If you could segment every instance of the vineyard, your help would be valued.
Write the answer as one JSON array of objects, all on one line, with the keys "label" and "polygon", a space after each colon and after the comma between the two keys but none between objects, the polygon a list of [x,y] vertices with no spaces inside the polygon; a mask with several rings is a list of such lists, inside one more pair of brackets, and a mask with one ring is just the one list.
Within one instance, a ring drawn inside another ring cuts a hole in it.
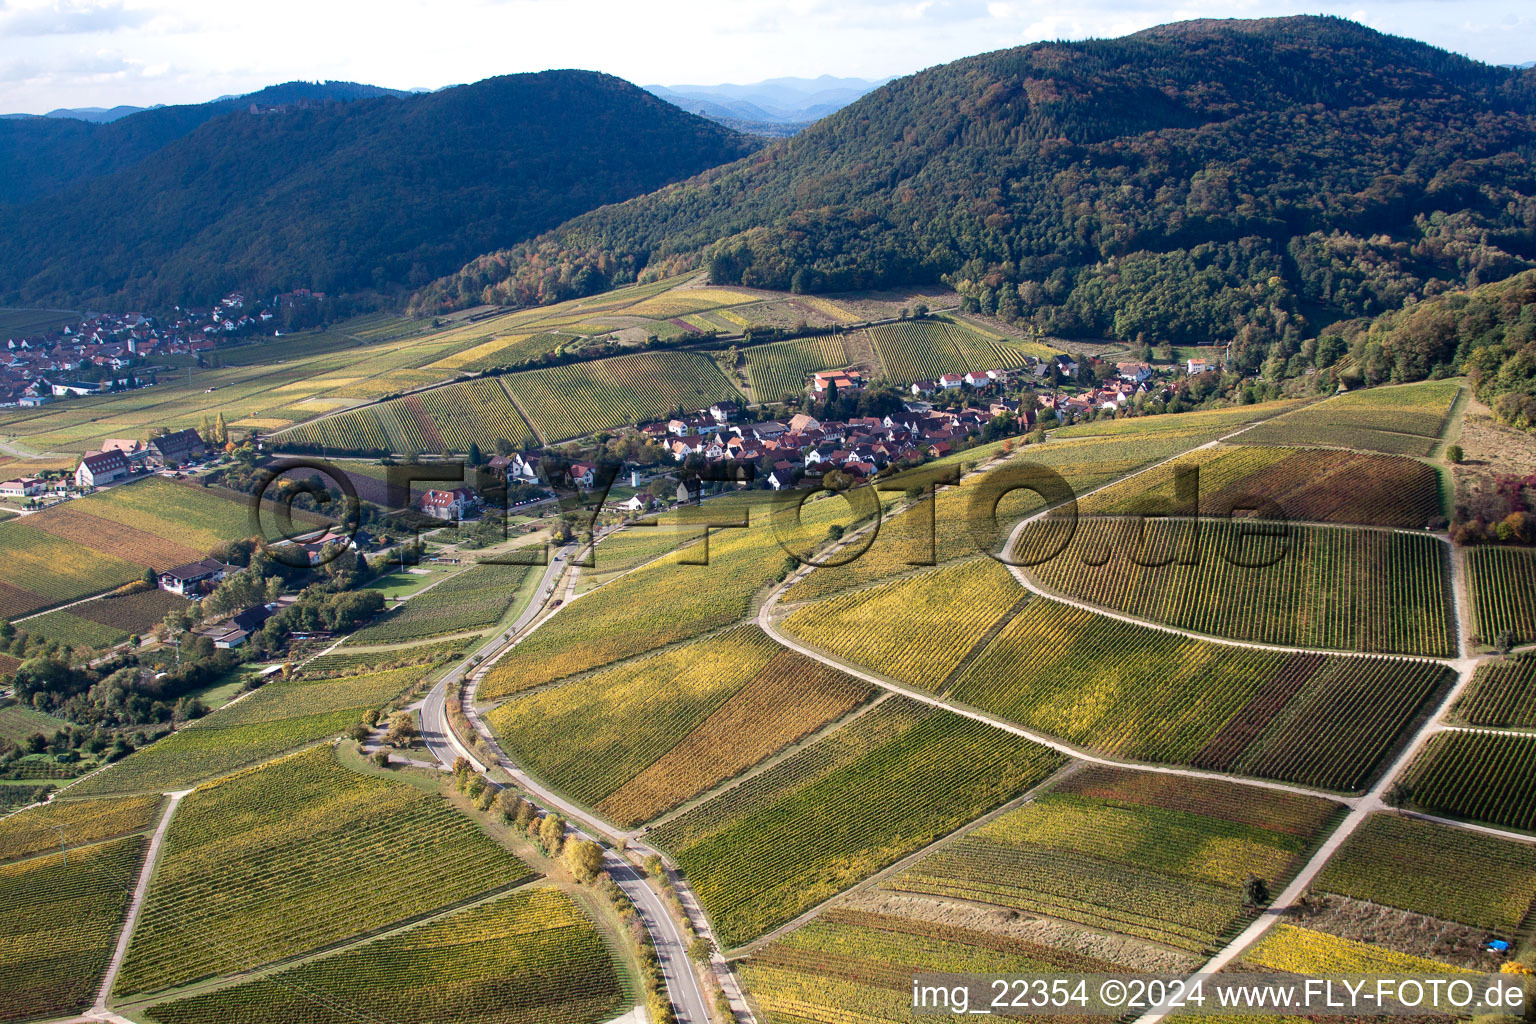
[{"label": "vineyard", "polygon": [[1413,804],[1429,812],[1525,831],[1536,831],[1536,790],[1530,783],[1536,776],[1536,736],[1463,731],[1451,731],[1434,735],[1410,768],[1407,778]]},{"label": "vineyard", "polygon": [[170,790],[219,775],[340,734],[359,722],[365,710],[379,707],[424,678],[429,668],[414,667],[328,679],[303,678],[269,683],[234,706],[219,709],[80,782],[70,793],[76,795]]},{"label": "vineyard", "polygon": [[1385,453],[1426,457],[1434,452],[1462,383],[1458,378],[1389,387],[1369,388],[1319,402],[1284,417],[1259,426],[1243,435],[1244,444],[1315,445],[1352,448]]},{"label": "vineyard", "polygon": [[1082,514],[1114,516],[1179,511],[1175,493],[1175,474],[1198,468],[1199,514],[1216,517],[1229,516],[1235,511],[1258,507],[1260,501],[1273,502],[1287,520],[1295,522],[1331,522],[1419,529],[1442,516],[1439,475],[1425,463],[1411,458],[1343,451],[1335,449],[1224,445],[1195,451],[1167,465],[1112,486],[1088,499],[1078,508]]},{"label": "vineyard", "polygon": [[0,592],[0,617],[14,618],[48,606],[67,602],[114,588],[141,578],[144,569],[140,565],[93,550],[30,527],[23,519],[0,522]]},{"label": "vineyard", "polygon": [[956,374],[993,369],[1015,369],[1025,365],[1025,353],[1019,348],[988,338],[959,325],[939,320],[922,320],[875,326],[868,329],[888,383],[903,387],[918,380],[935,379],[944,374]]},{"label": "vineyard", "polygon": [[1459,969],[1443,963],[1280,922],[1254,947],[1243,956],[1243,963],[1257,967],[1296,974],[1311,975],[1326,974],[1335,976],[1361,974],[1383,975],[1456,973]]},{"label": "vineyard", "polygon": [[122,596],[110,595],[73,606],[69,609],[50,612],[26,621],[25,628],[31,633],[68,645],[101,648],[125,641],[132,635],[143,633],[163,620],[167,612],[188,605],[185,599],[166,591],[155,589]]},{"label": "vineyard", "polygon": [[808,377],[815,372],[847,366],[850,359],[841,334],[829,334],[815,337],[790,340],[749,347],[743,351],[750,373],[754,395],[759,402],[778,402],[785,395],[801,395],[805,390]]},{"label": "vineyard", "polygon": [[624,310],[626,315],[664,319],[707,310],[759,301],[770,296],[770,293],[757,293],[725,288],[708,287],[704,288],[674,288],[661,294],[646,298]]},{"label": "vineyard", "polygon": [[1519,931],[1536,901],[1536,847],[1392,814],[1375,813],[1353,834],[1313,883],[1313,888],[1511,935]]},{"label": "vineyard", "polygon": [[341,452],[465,452],[471,443],[492,452],[501,439],[519,448],[532,435],[497,378],[481,378],[434,388],[377,404],[364,406],[299,425],[271,437],[275,444],[289,443]]},{"label": "vineyard", "polygon": [[874,691],[868,684],[789,651],[783,651],[679,742],[595,806],[601,814],[624,827],[638,825],[735,776],[844,715],[871,697]]},{"label": "vineyard", "polygon": [[[779,649],[756,625],[742,625],[725,633],[655,654],[511,701],[490,714],[487,720],[514,761],[583,804],[594,804],[645,769],[682,740],[772,661]],[[549,743],[550,736],[565,737],[562,743]]]},{"label": "vineyard", "polygon": [[44,531],[58,538],[127,562],[148,566],[162,570],[202,558],[202,552],[183,543],[110,521],[80,510],[74,502],[53,507],[26,518],[25,523],[29,528]]},{"label": "vineyard", "polygon": [[1515,645],[1536,641],[1536,550],[1478,546],[1469,549],[1466,554],[1469,586],[1473,600],[1477,635],[1483,643],[1491,645],[1500,637],[1508,637]]},{"label": "vineyard", "polygon": [[1186,629],[1248,641],[1317,648],[1449,657],[1454,653],[1448,556],[1444,545],[1433,536],[1309,526],[1264,527],[1233,520],[1114,520],[1081,520],[1069,545],[1055,556],[1057,532],[1043,523],[1027,529],[1015,554],[1036,580],[1056,593]]},{"label": "vineyard", "polygon": [[70,847],[93,843],[145,830],[155,822],[161,801],[157,795],[110,800],[56,801],[0,819],[0,862],[59,850],[61,826],[65,840]]},{"label": "vineyard", "polygon": [[591,922],[569,896],[554,888],[524,890],[343,953],[314,961],[267,978],[152,1007],[148,1013],[162,1024],[328,1024],[345,1015],[371,1020],[379,1007],[389,1007],[389,1019],[397,1024],[435,1024],[449,1020],[466,1024],[597,1024],[619,1012],[623,993],[608,950]]},{"label": "vineyard", "polygon": [[852,660],[902,682],[930,690],[939,690],[970,649],[1026,595],[1001,564],[990,558],[978,558],[803,606],[784,620],[785,630],[844,659]]},{"label": "vineyard", "polygon": [[1447,669],[1432,663],[1287,654],[1208,643],[1111,619],[1038,597],[1029,601],[951,684],[949,697],[1024,725],[1113,756],[1233,771],[1342,790],[1364,787],[1420,706],[1449,679]]},{"label": "vineyard", "polygon": [[[1242,884],[1251,873],[1277,884],[1295,871],[1311,837],[1259,827],[1247,813],[1235,821],[1219,814],[1232,798],[1216,792],[1224,783],[1204,783],[1199,788],[1215,795],[1204,814],[1188,808],[1201,794],[1177,809],[1124,799],[1134,789],[1121,784],[1113,801],[1060,789],[985,824],[881,885],[885,890],[961,900],[1054,917],[1163,943],[1198,954],[1212,949],[1253,912],[1244,906]],[[1261,809],[1270,795],[1247,791],[1244,799]],[[1312,801],[1311,820],[1325,821],[1324,802]],[[1097,783],[1114,782],[1112,773],[1101,772]]]},{"label": "vineyard", "polygon": [[710,358],[700,353],[675,351],[632,354],[508,375],[501,379],[543,440],[550,443],[663,417],[680,407],[689,412],[705,408],[718,401],[742,401],[742,397]]},{"label": "vineyard", "polygon": [[620,530],[607,536],[592,550],[585,551],[581,559],[582,571],[577,584],[579,594],[608,582],[619,575],[700,539],[702,530],[674,529],[662,526],[637,525]]},{"label": "vineyard", "polygon": [[[71,502],[70,507],[112,522],[194,548],[201,554],[223,542],[252,536],[250,497],[219,487],[191,486],[157,477],[151,477]],[[306,514],[302,510],[295,512],[295,519],[304,519]]]},{"label": "vineyard", "polygon": [[1473,725],[1499,727],[1536,727],[1536,655],[1527,654],[1500,661],[1486,662],[1479,666],[1470,685],[1453,709],[1458,716]]},{"label": "vineyard", "polygon": [[748,942],[900,857],[920,848],[1044,779],[1063,762],[1055,753],[981,723],[895,698],[769,769],[651,831],[650,839],[673,854],[713,921],[721,943],[728,947]]},{"label": "vineyard", "polygon": [[[887,914],[833,908],[809,924],[773,942],[738,965],[739,975],[756,1003],[773,1024],[818,1021],[881,1024],[922,1020],[912,1010],[912,978],[919,973],[964,973],[998,976],[1062,972],[1131,973],[1131,967],[1065,949],[994,932]],[[1082,1018],[1063,1018],[1075,1024],[1083,1024]]]},{"label": "vineyard", "polygon": [[75,1015],[90,1007],[108,964],[146,846],[145,839],[135,837],[70,851],[67,865],[56,855],[0,866],[0,952],[0,1022]]},{"label": "vineyard", "polygon": [[328,676],[349,675],[369,669],[400,668],[410,666],[434,666],[443,664],[464,653],[472,642],[471,638],[459,638],[407,647],[372,651],[352,651],[345,647],[333,653],[323,655],[306,663],[303,669],[304,676],[312,679]]},{"label": "vineyard", "polygon": [[516,599],[530,572],[540,572],[542,567],[523,565],[506,565],[486,562],[473,566],[402,602],[374,623],[355,632],[347,641],[352,646],[408,642],[434,636],[487,628],[501,620]]},{"label": "vineyard", "polygon": [[121,993],[150,991],[208,976],[243,970],[433,909],[449,898],[420,880],[452,872],[459,897],[490,891],[528,877],[528,869],[488,838],[478,825],[423,789],[353,772],[338,763],[331,748],[323,747],[205,786],[184,800],[172,822],[117,989]]},{"label": "vineyard", "polygon": [[[622,577],[580,598],[579,614],[556,614],[515,646],[488,671],[479,692],[488,701],[653,650],[736,622],[746,615],[755,594],[772,583],[787,554],[776,542],[769,516],[753,513],[750,528],[710,531],[707,565],[686,563],[704,560],[704,545],[696,545]],[[847,509],[842,501],[819,501],[805,506],[803,522],[822,529]],[[747,510],[727,509],[722,498],[707,505],[708,512],[728,519]]]}]

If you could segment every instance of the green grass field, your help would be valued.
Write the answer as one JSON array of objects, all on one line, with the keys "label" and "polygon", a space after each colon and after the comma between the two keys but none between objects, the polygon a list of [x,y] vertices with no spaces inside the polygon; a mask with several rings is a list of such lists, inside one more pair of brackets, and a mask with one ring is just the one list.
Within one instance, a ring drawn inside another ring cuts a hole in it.
[{"label": "green grass field", "polygon": [[348,642],[357,645],[409,642],[439,635],[482,629],[495,625],[513,604],[531,573],[542,574],[542,567],[483,563],[469,568],[404,601],[378,621],[354,633]]},{"label": "green grass field", "polygon": [[[203,787],[186,799],[172,820],[135,936],[116,986],[118,994],[148,992],[210,975],[243,970],[419,914],[453,901],[517,883],[531,874],[527,867],[488,838],[476,823],[446,805],[438,795],[405,783],[357,773],[338,763],[331,747],[321,747]],[[451,872],[455,882],[451,895],[421,880]]]}]

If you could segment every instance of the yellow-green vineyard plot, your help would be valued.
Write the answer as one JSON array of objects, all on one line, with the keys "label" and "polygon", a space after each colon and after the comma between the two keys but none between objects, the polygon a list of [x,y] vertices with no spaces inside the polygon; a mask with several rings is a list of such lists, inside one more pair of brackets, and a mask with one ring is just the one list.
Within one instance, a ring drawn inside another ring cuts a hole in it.
[{"label": "yellow-green vineyard plot", "polygon": [[628,307],[623,311],[628,315],[657,318],[669,318],[691,313],[754,302],[774,297],[774,293],[760,293],[727,288],[706,287],[674,289],[646,299]]},{"label": "yellow-green vineyard plot", "polygon": [[12,617],[114,588],[142,577],[143,567],[63,539],[28,526],[24,519],[0,523],[0,584],[5,588],[0,600],[0,614]]},{"label": "yellow-green vineyard plot", "polygon": [[756,1005],[773,1024],[818,1021],[856,1022],[860,1024],[911,1024],[934,1019],[913,1009],[912,976],[924,973],[967,973],[986,977],[1068,973],[1133,974],[1133,967],[1106,959],[990,931],[901,916],[834,907],[737,964],[738,973]]},{"label": "yellow-green vineyard plot", "polygon": [[600,360],[523,372],[504,377],[502,382],[545,442],[554,442],[665,416],[680,407],[692,412],[725,400],[741,402],[743,398],[709,357],[699,352],[661,351],[617,356]]},{"label": "yellow-green vineyard plot", "polygon": [[[1050,442],[1018,448],[1010,458],[985,470],[985,475],[969,477],[962,487],[940,487],[930,526],[926,507],[887,518],[874,541],[858,558],[847,564],[816,570],[786,592],[786,601],[810,600],[910,570],[932,559],[941,563],[1001,547],[1000,540],[1019,519],[1042,508],[1040,497],[1025,489],[1010,491],[996,507],[995,527],[987,518],[988,504],[974,502],[976,487],[1003,480],[1005,475],[1024,465],[1057,473],[1075,494],[1084,494],[1115,479],[1209,441],[1290,403],[1274,403],[1237,409],[1129,419],[1086,426],[1103,426],[1107,434],[1058,438],[1056,433],[1069,434],[1077,427],[1054,433]],[[947,457],[940,463],[969,463],[983,457],[980,450]]]},{"label": "yellow-green vineyard plot", "polygon": [[800,395],[804,390],[809,376],[815,372],[847,366],[850,360],[842,334],[827,334],[814,337],[783,341],[749,347],[742,351],[750,371],[753,391],[758,401],[777,402],[785,395]]},{"label": "yellow-green vineyard plot", "polygon": [[0,819],[0,862],[59,850],[61,841],[72,847],[119,837],[146,830],[155,822],[162,801],[159,793],[140,797],[106,800],[57,800]]},{"label": "yellow-green vineyard plot", "polygon": [[[751,525],[744,529],[711,529],[706,552],[702,542],[640,568],[576,600],[552,616],[498,660],[486,676],[478,694],[484,699],[495,699],[665,646],[737,622],[748,614],[755,597],[775,581],[787,556],[778,542],[768,511],[760,507],[727,509],[724,498],[706,503],[701,511],[725,520],[749,514]],[[821,529],[845,514],[846,503],[834,500],[807,503],[801,520],[812,529]]]},{"label": "yellow-green vineyard plot", "polygon": [[379,707],[413,685],[430,670],[420,666],[332,679],[303,678],[269,683],[240,702],[216,711],[81,781],[70,792],[77,795],[173,790],[239,769],[314,742],[338,736],[360,721],[365,710]]},{"label": "yellow-green vineyard plot", "polygon": [[1457,973],[1460,969],[1447,964],[1281,922],[1274,926],[1264,938],[1243,956],[1243,963],[1270,970],[1302,975],[1333,975],[1378,974],[1384,975]]},{"label": "yellow-green vineyard plot", "polygon": [[69,851],[67,863],[57,853],[0,866],[0,1022],[76,1015],[90,1007],[104,974],[126,912],[147,841],[139,836]]},{"label": "yellow-green vineyard plot", "polygon": [[543,572],[541,567],[521,564],[507,565],[485,562],[469,568],[403,601],[379,621],[355,632],[349,639],[349,644],[376,644],[405,642],[463,631],[482,630],[497,623],[517,599],[530,575]]},{"label": "yellow-green vineyard plot", "polygon": [[1014,554],[1035,581],[1058,594],[1182,628],[1244,640],[1293,646],[1448,657],[1454,654],[1448,548],[1433,536],[1374,530],[1248,523],[1242,520],[1080,519],[1069,544],[1062,550],[1052,524],[1038,523],[1026,529]]},{"label": "yellow-green vineyard plot", "polygon": [[581,572],[577,582],[577,590],[580,594],[606,583],[622,574],[700,540],[704,532],[697,529],[679,529],[658,525],[650,525],[651,521],[643,521],[606,536],[596,546],[595,551],[589,550],[581,557]]},{"label": "yellow-green vineyard plot", "polygon": [[487,453],[495,451],[498,443],[504,441],[519,449],[532,435],[498,380],[482,378],[457,385],[424,391],[418,397],[446,451],[465,452],[473,443]]},{"label": "yellow-green vineyard plot", "polygon": [[597,805],[598,812],[625,827],[646,821],[735,776],[850,711],[870,698],[875,688],[858,679],[790,651],[783,651],[679,742]]},{"label": "yellow-green vineyard plot", "polygon": [[1468,576],[1476,620],[1476,635],[1483,644],[1492,645],[1502,638],[1516,644],[1536,642],[1536,550],[1476,546],[1466,553]]},{"label": "yellow-green vineyard plot", "polygon": [[[869,328],[868,333],[875,347],[887,380],[896,385],[904,386],[918,380],[934,379],[944,374],[958,374],[995,369],[1015,369],[1026,365],[1026,351],[995,336],[987,336],[966,326],[940,319],[880,325]],[[1037,358],[1051,354],[1052,350],[1037,348],[1035,354]]]},{"label": "yellow-green vineyard plot", "polygon": [[1115,756],[1251,774],[1340,790],[1358,790],[1372,777],[1416,713],[1450,680],[1450,672],[1436,663],[1290,654],[1201,641],[1112,619],[1046,598],[1032,598],[971,661],[946,692],[950,697],[1037,730]]},{"label": "yellow-green vineyard plot", "polygon": [[1312,888],[1510,935],[1520,930],[1536,902],[1536,846],[1388,813],[1375,813],[1351,835],[1313,883]]},{"label": "yellow-green vineyard plot", "polygon": [[1433,453],[1462,384],[1459,378],[1355,391],[1320,402],[1246,432],[1241,438],[1244,444],[1322,445],[1424,457]]},{"label": "yellow-green vineyard plot", "polygon": [[[185,799],[172,821],[133,942],[116,985],[119,994],[152,991],[207,976],[243,970],[417,915],[462,898],[514,884],[530,875],[527,867],[488,838],[479,826],[450,807],[442,797],[407,784],[355,772],[338,763],[331,747],[321,747],[203,787]],[[422,879],[451,876],[456,880],[453,895],[446,895]]]},{"label": "yellow-green vineyard plot", "polygon": [[1247,810],[1231,816],[1232,783],[1186,779],[1188,791],[1173,808],[1160,804],[1157,789],[1140,792],[1134,773],[1095,769],[1081,781],[1071,777],[1049,793],[978,828],[880,885],[884,890],[956,899],[1049,916],[1155,941],[1197,953],[1211,949],[1255,912],[1244,904],[1243,883],[1250,874],[1264,878],[1277,888],[1298,868],[1314,834],[1338,806],[1297,796],[1246,791],[1241,798],[1251,807],[1277,803],[1282,817],[1311,816],[1312,829],[1300,834],[1262,827]]},{"label": "yellow-green vineyard plot", "polygon": [[[724,633],[640,659],[513,700],[490,714],[488,720],[514,761],[579,801],[593,805],[661,756],[739,690],[773,659],[780,649],[755,625],[743,625]],[[566,737],[561,743],[550,743],[550,736]]]},{"label": "yellow-green vineyard plot", "polygon": [[152,1007],[148,1013],[163,1024],[329,1024],[340,1019],[372,1019],[383,1011],[396,1024],[597,1024],[620,1012],[624,994],[609,950],[591,921],[571,897],[552,887],[524,890],[343,953],[283,971],[272,977]]},{"label": "yellow-green vineyard plot", "polygon": [[902,698],[891,698],[838,731],[651,831],[651,840],[674,855],[710,916],[722,945],[732,947],[750,941],[903,856],[926,845],[1043,780],[1063,763],[1056,753],[993,727]]},{"label": "yellow-green vineyard plot", "polygon": [[1080,505],[1080,513],[1092,515],[1131,515],[1145,512],[1174,514],[1182,509],[1175,485],[1180,477],[1198,486],[1198,507],[1200,515],[1223,516],[1271,501],[1287,520],[1346,523],[1419,529],[1442,518],[1439,475],[1424,462],[1412,458],[1329,449],[1264,446],[1222,445],[1196,450],[1167,465],[1129,479],[1094,495]]},{"label": "yellow-green vineyard plot", "polygon": [[1027,594],[998,561],[983,557],[805,605],[785,619],[785,630],[842,658],[863,664],[895,679],[930,690],[939,690],[970,649]]}]

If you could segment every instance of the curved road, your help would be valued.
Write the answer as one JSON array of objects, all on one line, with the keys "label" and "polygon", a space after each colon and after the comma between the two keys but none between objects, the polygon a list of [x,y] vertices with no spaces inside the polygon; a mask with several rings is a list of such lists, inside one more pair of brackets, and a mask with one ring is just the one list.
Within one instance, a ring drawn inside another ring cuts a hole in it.
[{"label": "curved road", "polygon": [[[679,1024],[710,1024],[708,1005],[680,931],[664,903],[640,870],[611,850],[605,850],[604,867],[632,903],[650,935]],[[509,629],[501,631],[450,670],[431,688],[421,707],[423,741],[436,761],[449,771],[457,757],[467,757],[480,775],[489,768],[454,735],[447,716],[447,694],[450,683],[460,683],[509,645],[535,620],[558,587],[567,556],[559,553],[552,558],[531,600]],[[503,760],[500,764],[546,807],[562,813],[570,822],[585,819],[584,812],[527,779],[511,762]],[[573,825],[572,830],[587,839],[600,839]]]}]

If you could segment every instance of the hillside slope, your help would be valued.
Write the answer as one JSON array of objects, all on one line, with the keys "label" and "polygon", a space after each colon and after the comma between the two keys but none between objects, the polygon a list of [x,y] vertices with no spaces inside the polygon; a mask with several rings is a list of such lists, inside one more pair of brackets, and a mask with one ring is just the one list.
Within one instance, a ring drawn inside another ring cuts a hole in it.
[{"label": "hillside slope", "polygon": [[[718,125],[683,112],[620,80],[588,72],[556,71],[491,79],[426,95],[367,99],[252,114],[245,107],[204,122],[131,165],[23,205],[0,209],[0,303],[151,306],[206,301],[234,287],[260,292],[302,286],[334,293],[422,285],[477,253],[529,237],[583,211],[642,193],[747,153],[755,144]],[[122,124],[161,114],[163,109],[125,118]]]},{"label": "hillside slope", "polygon": [[1302,17],[1251,21],[1197,21],[1165,26],[1115,40],[1037,44],[968,58],[889,83],[793,138],[654,194],[578,217],[534,242],[480,259],[417,295],[423,311],[490,300],[550,301],[543,286],[553,262],[567,278],[587,267],[592,288],[651,269],[707,265],[715,282],[826,291],[947,278],[984,311],[1026,317],[1050,332],[1177,341],[1237,337],[1233,355],[1250,368],[1286,351],[1323,322],[1397,308],[1408,295],[1509,275],[1536,259],[1536,198],[1530,157],[1536,142],[1536,74],[1492,67],[1335,18]]}]

